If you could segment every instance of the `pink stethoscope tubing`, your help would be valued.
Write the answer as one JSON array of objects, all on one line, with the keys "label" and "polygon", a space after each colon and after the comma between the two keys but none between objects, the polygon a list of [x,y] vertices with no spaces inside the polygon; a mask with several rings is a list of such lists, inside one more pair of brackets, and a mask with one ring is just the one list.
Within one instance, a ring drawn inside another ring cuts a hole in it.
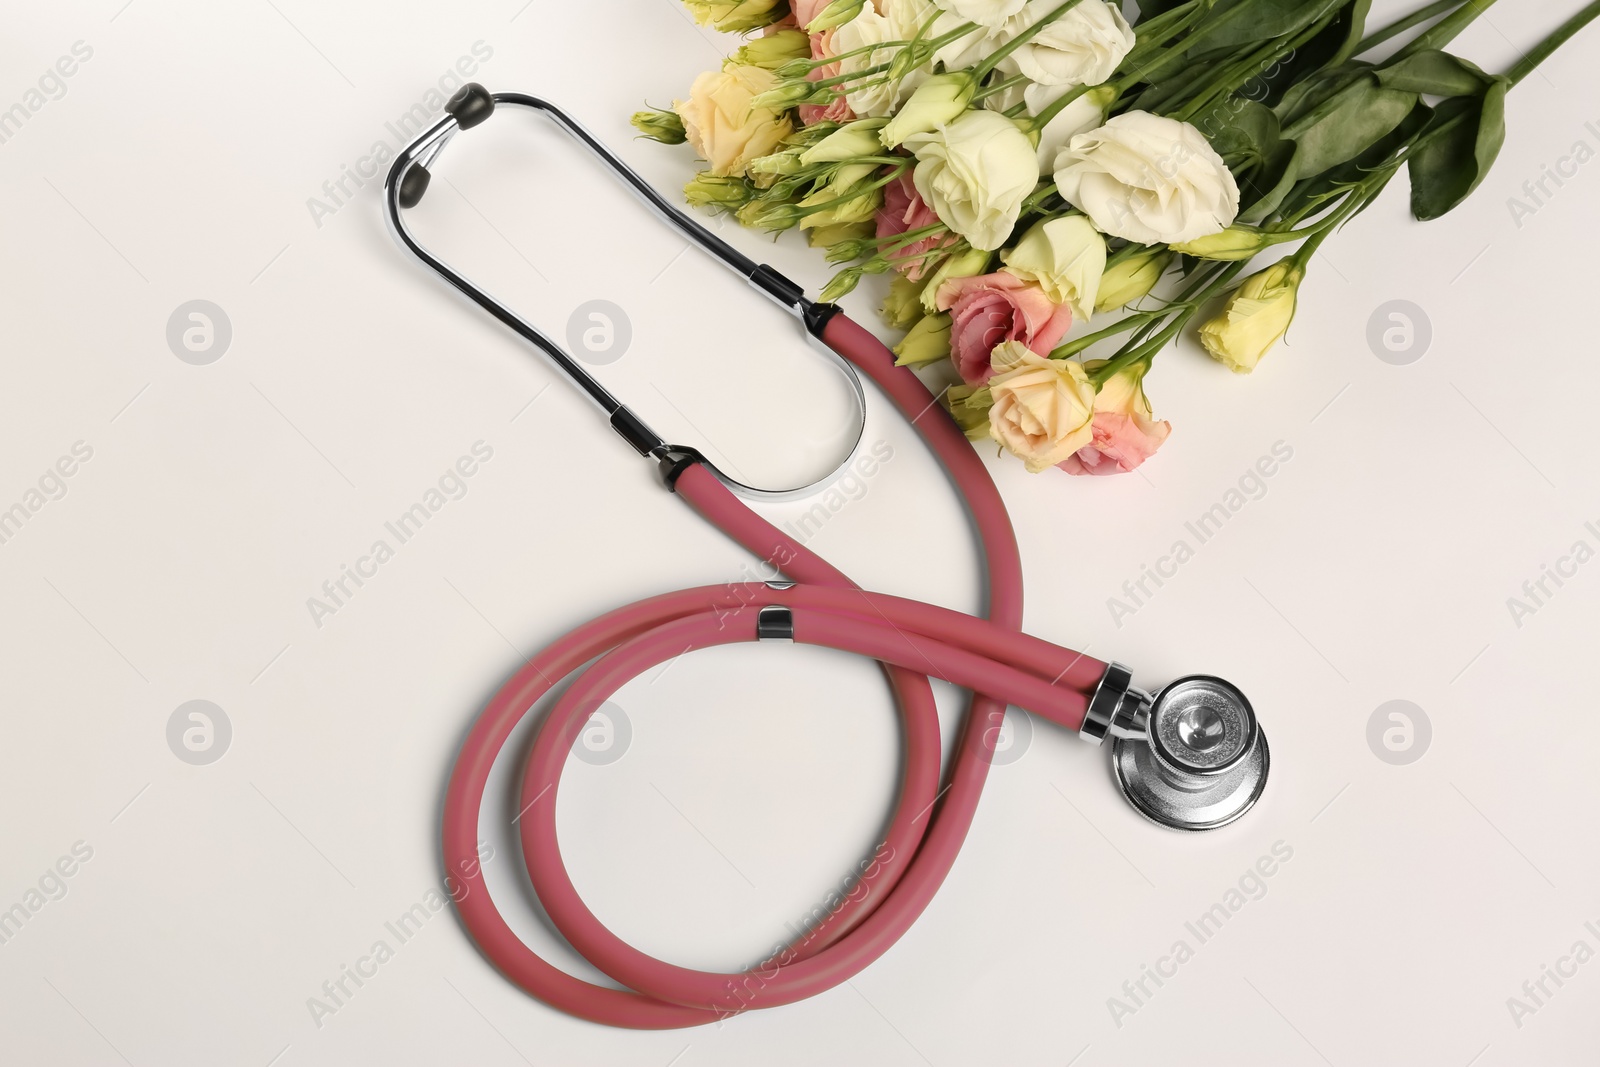
[{"label": "pink stethoscope tubing", "polygon": [[[1020,562],[1010,521],[988,472],[965,438],[913,373],[900,367],[878,339],[840,313],[825,326],[821,339],[877,383],[944,464],[976,521],[988,578],[988,620],[909,600],[862,591],[836,568],[756,515],[700,464],[686,466],[674,488],[700,515],[798,584],[786,590],[759,584],[705,586],[659,596],[608,613],[565,636],[530,659],[487,704],[462,747],[448,786],[443,827],[444,858],[450,870],[468,871],[458,909],[471,936],[500,970],[529,993],[570,1014],[614,1026],[659,1029],[705,1024],[746,1009],[792,1003],[842,983],[878,958],[913,924],[949,872],[974,816],[1006,705],[1013,702],[1074,731],[1082,724],[1088,697],[1107,664],[1017,632],[1023,608]],[[905,765],[885,844],[859,889],[801,940],[748,972],[720,974],[674,966],[630,947],[596,918],[577,894],[562,859],[554,818],[562,768],[587,719],[626,681],[687,650],[756,639],[758,608],[774,603],[791,608],[794,640],[869,656],[885,664],[905,734]],[[576,669],[600,657],[568,687],[541,724],[525,765],[518,806],[524,859],[533,887],[552,924],[577,952],[627,990],[604,987],[570,976],[534,953],[508,926],[492,899],[477,861],[479,815],[490,770],[510,734],[532,705]],[[945,791],[941,797],[941,742],[929,675],[973,689]]]},{"label": "pink stethoscope tubing", "polygon": [[[788,1004],[830,989],[877,960],[915,922],[949,872],[972,822],[1008,705],[1023,707],[1098,744],[1113,736],[1111,769],[1126,799],[1151,821],[1180,830],[1213,830],[1243,815],[1260,796],[1270,764],[1267,744],[1245,695],[1222,679],[1196,675],[1174,681],[1154,697],[1132,686],[1129,670],[1020,633],[1023,577],[1008,513],[981,459],[928,389],[873,336],[833,306],[809,301],[797,284],[746,256],[678,211],[572,118],[544,100],[518,93],[492,93],[473,83],[452,97],[443,116],[398,153],[383,183],[386,218],[395,240],[453,287],[546,355],[639,454],[657,462],[663,483],[718,529],[790,581],[695,587],[619,608],[567,634],[526,662],[486,705],[463,743],[448,784],[443,821],[443,857],[458,886],[456,906],[471,937],[498,968],[528,993],[572,1015],[618,1027],[657,1029],[702,1025],[747,1010]],[[427,193],[431,166],[451,137],[486,120],[500,106],[541,112],[574,137],[671,225],[796,317],[843,365],[860,401],[859,371],[871,379],[916,430],[943,467],[973,518],[985,570],[987,619],[862,589],[837,569],[754,513],[735,495],[782,496],[736,483],[695,450],[667,443],[546,335],[420,245],[401,216]],[[904,767],[885,839],[845,899],[809,931],[746,972],[718,973],[675,966],[630,947],[587,909],[565,868],[555,824],[562,769],[584,726],[610,695],[644,671],[693,650],[773,637],[854,653],[880,662],[894,696],[905,740]],[[478,854],[482,802],[491,770],[512,732],[542,698],[571,678],[538,728],[522,770],[518,822],[524,863],[534,891],[554,927],[581,956],[624,989],[598,985],[567,974],[527,947],[504,920],[487,886]],[[942,747],[931,677],[972,690],[950,765],[942,775]]]}]

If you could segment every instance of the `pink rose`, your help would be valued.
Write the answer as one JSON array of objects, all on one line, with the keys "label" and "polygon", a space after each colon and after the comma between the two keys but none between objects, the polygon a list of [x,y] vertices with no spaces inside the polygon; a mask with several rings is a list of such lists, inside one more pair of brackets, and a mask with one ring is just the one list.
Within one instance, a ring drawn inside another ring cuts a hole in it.
[{"label": "pink rose", "polygon": [[[856,117],[849,106],[844,93],[838,92],[827,105],[803,104],[799,106],[798,112],[801,123],[808,126],[824,121],[839,122],[848,122]],[[810,36],[813,60],[829,59],[833,54],[832,47],[834,29]],[[842,68],[837,61],[814,69],[807,74],[807,80],[814,82],[837,76]],[[803,27],[806,21],[797,17]],[[811,12],[811,17],[815,17],[815,12]]]},{"label": "pink rose", "polygon": [[996,346],[1006,341],[1018,341],[1040,356],[1047,356],[1066,334],[1073,322],[1070,307],[1053,303],[1036,285],[1003,271],[987,275],[953,279],[942,284],[935,296],[938,309],[952,312],[951,343],[953,360],[963,380],[970,385],[982,385],[994,374],[990,356]]},{"label": "pink rose", "polygon": [[[924,228],[940,221],[933,209],[925,202],[916,188],[908,170],[884,188],[883,204],[876,216],[876,235],[881,240]],[[921,281],[929,265],[925,254],[953,240],[955,235],[946,233],[925,237],[888,254],[896,267],[911,281]]]},{"label": "pink rose", "polygon": [[1171,433],[1170,422],[1154,420],[1151,406],[1142,388],[1142,380],[1147,368],[1136,364],[1117,374],[1104,383],[1096,397],[1091,442],[1057,465],[1072,475],[1109,475],[1133,471],[1152,455]]}]

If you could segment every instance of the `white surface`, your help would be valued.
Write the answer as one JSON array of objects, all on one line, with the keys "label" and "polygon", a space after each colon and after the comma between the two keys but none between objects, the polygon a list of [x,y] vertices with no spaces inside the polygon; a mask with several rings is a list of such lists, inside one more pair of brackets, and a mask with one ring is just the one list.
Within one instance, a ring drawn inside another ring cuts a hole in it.
[{"label": "white surface", "polygon": [[[371,183],[318,227],[305,202],[390,135],[384,128],[479,40],[494,50],[476,77],[564,101],[664,189],[688,178],[689,153],[631,140],[626,116],[644,100],[664,105],[725,48],[667,0],[598,4],[139,0],[44,6],[7,0],[0,43],[0,107],[81,39],[94,55],[0,152],[5,387],[0,390],[0,506],[9,506],[80,439],[94,455],[0,552],[0,662],[6,691],[0,908],[19,901],[80,840],[94,854],[0,951],[5,1063],[298,1065],[348,1063],[823,1064],[1592,1064],[1600,1026],[1600,962],[1588,962],[1518,1027],[1506,1002],[1581,939],[1600,950],[1593,673],[1600,563],[1588,564],[1518,628],[1506,603],[1600,519],[1591,324],[1600,163],[1587,166],[1519,229],[1506,200],[1580,141],[1600,148],[1600,36],[1580,40],[1514,93],[1501,165],[1465,208],[1427,228],[1408,221],[1401,187],[1330,243],[1308,283],[1292,342],[1249,379],[1233,379],[1186,342],[1160,360],[1149,390],[1177,433],[1143,476],[1080,482],[995,462],[1028,562],[1030,631],[1133,663],[1142,683],[1214,670],[1251,693],[1273,741],[1274,777],[1262,806],[1232,830],[1188,839],[1147,826],[1117,797],[1098,753],[1041,724],[1023,758],[994,772],[967,848],[944,889],[904,942],[850,984],[807,1003],[687,1033],[609,1032],[545,1009],[497,976],[443,911],[320,1027],[306,1002],[441,880],[435,840],[442,783],[463,729],[518,658],[592,615],[648,593],[740,577],[750,562],[668,496],[596,418],[498,326],[458,302],[389,244]],[[871,666],[780,646],[701,655],[622,693],[633,746],[611,766],[572,765],[560,820],[577,881],[599,915],[643,948],[704,967],[747,965],[841,880],[873,839],[890,793],[898,739]],[[774,481],[825,465],[843,393],[776,315],[692,253],[533,121],[503,120],[456,143],[422,213],[426,232],[557,334],[579,302],[609,298],[633,319],[634,347],[604,374],[670,436],[707,443],[755,478]],[[869,586],[972,609],[979,593],[961,515],[905,427],[873,396],[868,434],[895,457],[812,543]],[[345,606],[316,627],[305,604],[480,439],[494,459]],[[1135,615],[1114,627],[1106,604],[1280,440],[1294,458]],[[1116,1023],[1107,1002],[1160,957],[1278,841],[1294,855],[1138,1012]],[[1576,4],[1502,3],[1459,44],[1496,70]],[[195,297],[217,302],[233,322],[232,348],[209,367],[179,362],[163,337],[172,309]],[[1424,307],[1435,339],[1420,363],[1391,367],[1367,349],[1367,318],[1393,298]],[[234,739],[219,763],[190,767],[167,748],[167,719],[193,698],[225,708]],[[1419,763],[1391,767],[1368,750],[1367,719],[1393,698],[1425,708],[1434,740]],[[727,226],[727,238],[815,287],[826,277],[819,255]],[[500,837],[490,877],[508,896],[517,861]],[[527,907],[512,920],[574,969]]]}]

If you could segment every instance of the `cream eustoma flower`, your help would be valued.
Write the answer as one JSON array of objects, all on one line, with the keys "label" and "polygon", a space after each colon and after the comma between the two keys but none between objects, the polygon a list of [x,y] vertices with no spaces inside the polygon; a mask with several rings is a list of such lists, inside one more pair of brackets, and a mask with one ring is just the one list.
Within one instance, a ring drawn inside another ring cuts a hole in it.
[{"label": "cream eustoma flower", "polygon": [[[1046,26],[1035,36],[1017,48],[1004,62],[1037,84],[1058,86],[1098,85],[1108,80],[1135,45],[1135,34],[1119,10],[1104,0],[1082,0],[1079,4]],[[1060,6],[1061,0],[1029,0],[1019,19],[1030,27]]]},{"label": "cream eustoma flower", "polygon": [[1199,130],[1188,123],[1134,110],[1113,118],[1099,128],[1072,138],[1057,158],[1055,180],[1061,196],[1086,214],[1102,232],[1142,244],[1176,244],[1220,232],[1232,224],[1239,210],[1239,189],[1225,163]]},{"label": "cream eustoma flower", "polygon": [[[859,76],[866,69],[891,63],[900,48],[875,47],[891,41],[909,40],[913,33],[902,37],[903,28],[869,4],[852,19],[835,30],[830,49],[832,54],[843,56],[839,63],[840,76]],[[916,89],[930,74],[925,68],[908,73],[896,83],[882,74],[865,76],[845,85],[845,100],[856,116],[882,117],[891,114],[903,99]],[[871,50],[852,55],[862,49]]]},{"label": "cream eustoma flower", "polygon": [[[928,0],[879,0],[878,9],[889,21],[894,31],[893,39],[907,41],[919,38],[926,43],[951,33],[971,21]],[[986,33],[980,29],[968,32],[934,52],[930,64],[942,64],[946,71],[957,71],[974,65],[993,49]]]},{"label": "cream eustoma flower", "polygon": [[1031,227],[1014,248],[1002,253],[1005,270],[1023,280],[1034,282],[1053,303],[1070,305],[1075,316],[1088,322],[1095,308],[1100,282],[1106,263],[1106,248],[1104,239],[1088,220],[1079,214],[1046,220]]},{"label": "cream eustoma flower", "polygon": [[675,102],[674,108],[683,123],[687,140],[710,166],[711,173],[718,176],[742,176],[751,160],[772,153],[793,130],[792,122],[779,111],[751,106],[754,95],[777,87],[781,81],[775,73],[758,67],[734,64],[717,71],[704,72],[693,81],[688,101]]},{"label": "cream eustoma flower", "polygon": [[1096,389],[1088,380],[1082,365],[1074,360],[1055,360],[1037,355],[1021,342],[1007,341],[997,346],[990,357],[996,372],[986,384],[994,400],[989,412],[990,437],[1024,461],[1027,471],[1037,473],[1063,462],[1091,441]]},{"label": "cream eustoma flower", "polygon": [[942,130],[909,136],[903,145],[915,153],[918,161],[912,174],[917,191],[944,223],[979,250],[994,250],[1003,244],[1015,225],[1024,199],[1033,191],[1038,179],[1034,147],[1013,121],[990,110],[968,111]]},{"label": "cream eustoma flower", "polygon": [[1026,8],[1028,0],[939,0],[939,6],[963,19],[991,29],[1000,28]]},{"label": "cream eustoma flower", "polygon": [[1200,338],[1203,346],[1211,356],[1237,373],[1249,373],[1288,330],[1296,310],[1298,288],[1305,272],[1291,256],[1247,278],[1229,299],[1222,313],[1201,327]]}]

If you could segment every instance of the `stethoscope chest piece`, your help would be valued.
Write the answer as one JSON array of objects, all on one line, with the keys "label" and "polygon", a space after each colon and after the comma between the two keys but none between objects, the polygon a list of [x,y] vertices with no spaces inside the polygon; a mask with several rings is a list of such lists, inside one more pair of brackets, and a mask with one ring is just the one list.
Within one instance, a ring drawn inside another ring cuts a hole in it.
[{"label": "stethoscope chest piece", "polygon": [[1143,736],[1117,736],[1112,745],[1112,770],[1125,797],[1139,812],[1157,824],[1180,830],[1200,831],[1226,826],[1249,810],[1262,793],[1271,763],[1267,742],[1248,699],[1236,687],[1219,678],[1193,675],[1172,682],[1154,697]]}]

